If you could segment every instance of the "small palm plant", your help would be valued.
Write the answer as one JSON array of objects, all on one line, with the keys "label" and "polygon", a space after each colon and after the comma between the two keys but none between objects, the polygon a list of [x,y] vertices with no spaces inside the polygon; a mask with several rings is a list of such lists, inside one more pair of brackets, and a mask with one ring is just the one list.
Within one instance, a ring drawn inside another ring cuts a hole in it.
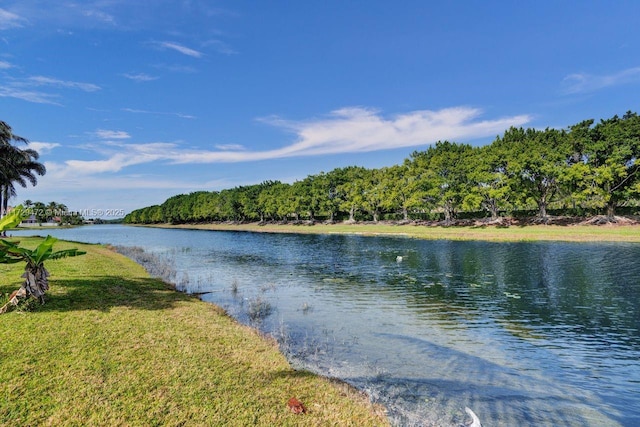
[{"label": "small palm plant", "polygon": [[[86,254],[76,249],[69,249],[53,252],[53,245],[59,240],[51,236],[47,236],[35,249],[29,249],[19,246],[19,242],[11,242],[0,238],[0,264],[8,264],[22,262],[26,262],[25,271],[22,276],[25,280],[19,290],[12,293],[7,303],[0,309],[0,313],[6,312],[10,305],[17,306],[20,299],[32,297],[44,304],[44,296],[49,287],[48,279],[49,273],[44,266],[45,261]],[[0,220],[0,233],[12,228],[20,224],[25,215],[23,208],[19,206]]]}]

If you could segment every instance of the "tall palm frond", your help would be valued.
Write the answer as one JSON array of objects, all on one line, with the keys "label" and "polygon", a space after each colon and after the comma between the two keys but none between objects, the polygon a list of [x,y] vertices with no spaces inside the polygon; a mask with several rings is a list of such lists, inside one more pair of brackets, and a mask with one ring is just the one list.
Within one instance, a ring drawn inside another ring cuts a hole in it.
[{"label": "tall palm frond", "polygon": [[28,144],[28,140],[13,133],[11,128],[5,121],[0,121],[0,208],[2,209],[1,216],[7,213],[8,202],[9,198],[16,196],[16,184],[24,188],[29,184],[35,186],[37,183],[37,176],[41,176],[46,173],[46,169],[44,165],[38,161],[39,157],[39,153],[35,150],[27,148],[22,149],[11,143],[13,142]]}]

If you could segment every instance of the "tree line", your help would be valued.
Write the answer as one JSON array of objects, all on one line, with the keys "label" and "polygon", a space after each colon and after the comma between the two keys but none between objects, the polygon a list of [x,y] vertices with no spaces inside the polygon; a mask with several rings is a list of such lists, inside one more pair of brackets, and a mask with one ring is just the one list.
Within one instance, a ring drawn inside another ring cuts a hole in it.
[{"label": "tree line", "polygon": [[291,184],[274,181],[211,192],[201,191],[171,197],[161,204],[135,210],[124,218],[125,223],[185,223],[227,221],[349,220],[358,221],[437,219],[449,223],[462,216],[489,217],[493,219],[519,211],[529,211],[542,220],[546,220],[552,208],[577,216],[592,213],[604,214],[612,220],[619,209],[626,206],[638,206],[640,191],[640,117],[630,110],[621,117],[617,116],[596,123],[592,118],[561,130],[556,129],[510,128],[490,144],[478,147],[456,142],[440,141],[423,151],[414,151],[402,164],[376,169],[352,166],[312,175]]},{"label": "tree line", "polygon": [[23,204],[25,214],[28,215],[26,219],[39,224],[46,223],[57,223],[61,225],[80,225],[84,223],[84,217],[78,212],[70,211],[65,204],[52,201],[47,204],[39,201],[25,200]]}]

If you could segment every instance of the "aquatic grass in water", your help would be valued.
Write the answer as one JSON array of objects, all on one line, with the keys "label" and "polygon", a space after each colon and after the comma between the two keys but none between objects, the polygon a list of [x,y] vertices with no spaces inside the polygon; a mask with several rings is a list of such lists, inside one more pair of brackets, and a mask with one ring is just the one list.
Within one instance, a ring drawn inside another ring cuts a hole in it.
[{"label": "aquatic grass in water", "polygon": [[[177,272],[175,262],[170,259],[166,256],[161,256],[147,251],[143,248],[139,246],[114,246],[114,249],[119,253],[132,259],[144,267],[151,276],[163,279],[164,280],[175,285],[175,280],[177,276]],[[184,284],[184,279],[186,276],[186,283],[188,283],[188,273],[184,272],[182,284]]]},{"label": "aquatic grass in water", "polygon": [[257,296],[249,300],[247,313],[249,318],[252,322],[260,322],[268,316],[273,312],[273,308],[271,304],[266,300],[259,296]]}]

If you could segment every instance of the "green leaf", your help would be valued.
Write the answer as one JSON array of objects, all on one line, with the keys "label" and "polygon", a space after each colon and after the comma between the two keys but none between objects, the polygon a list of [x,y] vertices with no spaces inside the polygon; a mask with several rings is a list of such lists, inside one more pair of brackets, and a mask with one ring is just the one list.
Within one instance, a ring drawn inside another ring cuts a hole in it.
[{"label": "green leaf", "polygon": [[0,252],[5,253],[23,258],[25,257],[29,257],[32,255],[32,251],[28,249],[17,246],[19,242],[11,242],[6,240],[0,239]]},{"label": "green leaf", "polygon": [[50,260],[59,259],[67,257],[73,257],[83,255],[87,253],[74,248],[75,249],[70,249],[58,251],[51,254],[48,258]]},{"label": "green leaf", "polygon": [[21,223],[23,219],[27,218],[28,216],[22,205],[19,205],[1,219],[0,220],[0,232],[15,228]]},{"label": "green leaf", "polygon": [[12,254],[8,253],[4,248],[0,248],[0,264],[9,264],[19,262],[24,260],[23,256],[19,256]]},{"label": "green leaf", "polygon": [[45,260],[49,259],[53,250],[53,245],[59,240],[49,235],[48,235],[43,242],[38,245],[34,252],[33,257],[34,261],[36,265],[42,264]]},{"label": "green leaf", "polygon": [[14,242],[8,241],[4,239],[0,239],[0,249],[3,249],[1,248],[2,246],[7,247],[16,247],[19,243],[19,241]]}]

